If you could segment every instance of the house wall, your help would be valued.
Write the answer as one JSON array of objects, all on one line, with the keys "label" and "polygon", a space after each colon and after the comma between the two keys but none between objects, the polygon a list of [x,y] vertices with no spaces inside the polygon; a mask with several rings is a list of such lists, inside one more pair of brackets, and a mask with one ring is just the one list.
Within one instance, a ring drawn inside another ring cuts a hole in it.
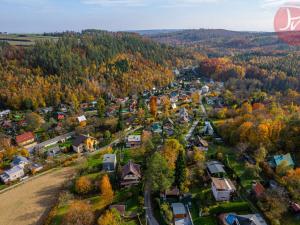
[{"label": "house wall", "polygon": [[24,176],[24,171],[22,170],[20,170],[14,173],[9,175],[8,173],[9,179],[11,181],[13,181],[18,179],[19,178],[20,178]]},{"label": "house wall", "polygon": [[231,196],[231,192],[226,190],[222,191],[224,190],[221,191],[216,189],[216,188],[212,183],[212,191],[214,196],[217,202],[218,201],[229,201]]}]

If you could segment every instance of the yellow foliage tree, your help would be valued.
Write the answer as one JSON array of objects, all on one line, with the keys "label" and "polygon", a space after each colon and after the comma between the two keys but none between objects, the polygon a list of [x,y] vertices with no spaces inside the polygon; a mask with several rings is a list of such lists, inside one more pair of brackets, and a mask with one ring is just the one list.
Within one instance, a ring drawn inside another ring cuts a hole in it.
[{"label": "yellow foliage tree", "polygon": [[109,178],[107,174],[105,174],[102,178],[100,185],[101,194],[103,201],[107,204],[111,204],[112,200],[113,202],[114,193],[112,189],[112,188]]},{"label": "yellow foliage tree", "polygon": [[114,209],[113,209],[106,211],[98,220],[98,225],[121,225],[122,223],[122,219],[118,211]]}]

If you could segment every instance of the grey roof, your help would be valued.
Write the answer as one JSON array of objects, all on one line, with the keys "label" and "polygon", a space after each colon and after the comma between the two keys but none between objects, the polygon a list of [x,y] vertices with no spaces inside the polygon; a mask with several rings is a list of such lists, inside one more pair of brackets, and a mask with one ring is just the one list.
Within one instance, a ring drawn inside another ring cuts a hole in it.
[{"label": "grey roof", "polygon": [[26,158],[22,156],[16,156],[13,160],[12,164],[17,165],[18,165],[22,162],[27,163],[29,163],[29,160]]},{"label": "grey roof", "polygon": [[23,168],[19,166],[15,166],[10,169],[5,171],[6,174],[11,175],[12,175],[17,172],[21,170],[23,170]]},{"label": "grey roof", "polygon": [[89,136],[85,135],[78,135],[75,139],[72,144],[73,146],[77,147],[83,143],[84,143],[84,141],[88,139],[89,138],[91,138]]},{"label": "grey roof", "polygon": [[224,165],[221,163],[217,161],[210,161],[206,163],[207,169],[209,170],[210,174],[225,173],[226,173],[224,169]]},{"label": "grey roof", "polygon": [[267,225],[267,224],[260,214],[251,214],[247,215],[237,215],[236,217],[239,222],[240,225]]},{"label": "grey roof", "polygon": [[116,154],[105,154],[103,157],[103,163],[114,163],[116,160]]},{"label": "grey roof", "polygon": [[186,210],[184,205],[181,203],[172,203],[173,214],[175,215],[182,214],[186,214]]}]

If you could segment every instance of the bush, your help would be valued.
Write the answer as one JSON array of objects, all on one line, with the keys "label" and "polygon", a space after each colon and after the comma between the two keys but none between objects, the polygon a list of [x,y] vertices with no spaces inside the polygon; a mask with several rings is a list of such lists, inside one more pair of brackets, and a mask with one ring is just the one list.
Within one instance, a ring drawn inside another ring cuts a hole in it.
[{"label": "bush", "polygon": [[89,193],[92,189],[93,188],[91,180],[87,177],[85,176],[84,176],[80,177],[80,178],[76,180],[75,187],[75,191],[79,194],[85,194]]}]

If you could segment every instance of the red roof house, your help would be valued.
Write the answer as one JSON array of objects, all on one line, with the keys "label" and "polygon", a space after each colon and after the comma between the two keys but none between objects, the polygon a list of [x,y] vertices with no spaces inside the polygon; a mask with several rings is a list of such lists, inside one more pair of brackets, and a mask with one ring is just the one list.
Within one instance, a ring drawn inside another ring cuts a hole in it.
[{"label": "red roof house", "polygon": [[258,198],[265,192],[265,188],[264,187],[261,183],[257,182],[258,183],[253,184],[252,189],[253,193],[255,194],[256,198]]},{"label": "red roof house", "polygon": [[16,136],[16,142],[19,146],[23,146],[23,147],[27,145],[31,144],[35,141],[35,137],[33,133],[31,132],[28,132],[24,133],[20,135]]}]

